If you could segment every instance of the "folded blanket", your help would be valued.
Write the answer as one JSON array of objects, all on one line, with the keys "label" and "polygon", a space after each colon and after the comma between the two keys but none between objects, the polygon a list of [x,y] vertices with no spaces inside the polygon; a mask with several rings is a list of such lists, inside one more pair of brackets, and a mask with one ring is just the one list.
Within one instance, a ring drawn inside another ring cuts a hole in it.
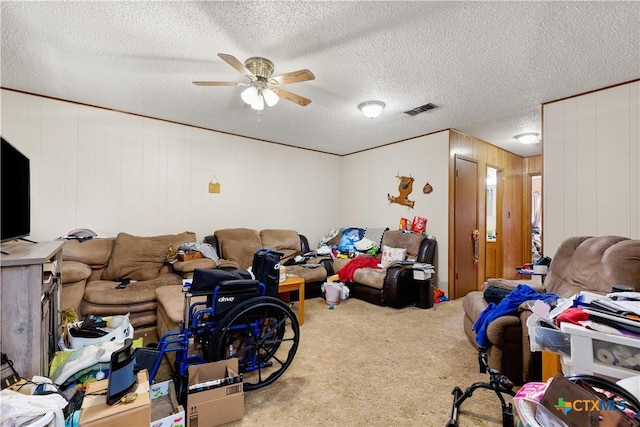
[{"label": "folded blanket", "polygon": [[358,268],[377,268],[380,261],[378,258],[365,256],[361,256],[353,259],[348,262],[338,273],[340,281],[344,283],[353,281],[353,277],[355,272]]},{"label": "folded blanket", "polygon": [[501,316],[516,314],[521,304],[527,301],[534,300],[543,300],[549,304],[558,299],[558,295],[551,293],[539,293],[529,286],[521,284],[512,291],[497,305],[493,303],[489,303],[488,307],[480,314],[473,327],[473,331],[477,332],[476,341],[481,347],[487,347],[491,345],[487,333],[488,325],[494,320]]}]

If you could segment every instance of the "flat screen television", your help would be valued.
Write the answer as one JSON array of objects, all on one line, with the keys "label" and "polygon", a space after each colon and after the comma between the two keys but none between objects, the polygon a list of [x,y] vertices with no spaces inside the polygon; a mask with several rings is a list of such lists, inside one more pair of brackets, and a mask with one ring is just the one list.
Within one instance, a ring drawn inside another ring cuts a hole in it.
[{"label": "flat screen television", "polygon": [[28,158],[2,137],[1,141],[0,162],[1,169],[0,194],[0,235],[0,241],[6,241],[24,237],[30,235],[30,163]]}]

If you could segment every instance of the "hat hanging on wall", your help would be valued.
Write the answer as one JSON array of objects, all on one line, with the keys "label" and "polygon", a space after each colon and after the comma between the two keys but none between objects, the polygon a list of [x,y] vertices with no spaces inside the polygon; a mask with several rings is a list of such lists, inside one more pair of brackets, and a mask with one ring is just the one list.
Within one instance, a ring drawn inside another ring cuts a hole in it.
[{"label": "hat hanging on wall", "polygon": [[214,174],[213,176],[209,183],[208,188],[208,192],[211,193],[220,193],[220,184],[217,179],[217,178]]}]

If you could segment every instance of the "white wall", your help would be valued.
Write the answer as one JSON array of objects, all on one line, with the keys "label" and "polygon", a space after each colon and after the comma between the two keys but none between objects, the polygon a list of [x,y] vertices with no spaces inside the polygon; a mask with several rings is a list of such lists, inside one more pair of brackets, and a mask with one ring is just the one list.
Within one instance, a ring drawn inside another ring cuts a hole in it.
[{"label": "white wall", "polygon": [[[121,231],[139,235],[149,235],[195,231],[199,240],[218,229],[232,227],[295,229],[306,236],[313,248],[328,229],[340,223],[341,212],[335,202],[340,186],[341,157],[268,143],[116,112],[2,90],[2,119],[0,131],[5,138],[30,158],[32,180],[31,191],[32,213],[30,238],[36,240],[53,240],[74,228],[87,227],[103,235],[113,235]],[[214,173],[221,184],[221,194],[208,194],[208,184]]]},{"label": "white wall", "polygon": [[[438,287],[447,293],[448,285],[447,275],[448,267],[448,180],[449,130],[436,133],[344,157],[342,166],[340,210],[341,226],[380,227],[398,228],[400,218],[404,217],[410,220],[417,215],[428,219],[426,231],[438,240],[438,252],[436,264]],[[399,195],[397,174],[415,177],[412,192],[408,198],[415,201],[414,208],[388,202],[387,194]],[[423,187],[428,182],[433,186],[433,193],[423,194]]]},{"label": "white wall", "polygon": [[640,81],[631,83],[543,105],[543,200],[544,253],[553,256],[558,246],[565,238],[578,235],[619,235],[639,239],[640,233]]},{"label": "white wall", "polygon": [[[218,229],[232,227],[295,229],[308,237],[311,247],[316,247],[321,236],[332,227],[351,226],[397,228],[401,217],[423,216],[428,219],[427,232],[438,239],[438,286],[446,292],[448,241],[448,162],[449,132],[445,131],[344,157],[329,155],[87,106],[1,90],[2,119],[0,133],[31,159],[31,188],[32,214],[30,239],[52,240],[75,228],[89,228],[103,235],[112,236],[121,231],[143,236],[190,231],[195,231],[199,240]],[[415,201],[415,209],[388,202],[387,194],[398,195],[398,173],[416,178],[410,199]],[[221,184],[221,194],[208,194],[208,184],[214,173]],[[426,196],[422,190],[427,181],[433,186],[433,192]]]}]

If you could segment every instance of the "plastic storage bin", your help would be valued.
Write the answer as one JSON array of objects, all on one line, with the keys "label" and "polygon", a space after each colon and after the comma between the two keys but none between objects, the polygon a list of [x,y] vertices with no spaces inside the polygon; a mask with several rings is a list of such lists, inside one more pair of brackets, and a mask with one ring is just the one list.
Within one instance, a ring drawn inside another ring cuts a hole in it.
[{"label": "plastic storage bin", "polygon": [[133,339],[134,333],[134,329],[131,325],[129,319],[129,314],[125,315],[109,316],[102,317],[107,321],[107,327],[101,328],[108,332],[106,335],[96,338],[90,338],[74,337],[68,332],[69,328],[77,328],[82,325],[82,321],[68,324],[66,333],[61,336],[58,344],[61,350],[66,351],[79,349],[87,345],[98,344],[108,341],[123,342],[126,338]]},{"label": "plastic storage bin", "polygon": [[548,351],[561,354],[567,356],[571,356],[572,352],[570,335],[568,333],[558,329],[542,326],[538,323],[542,318],[533,312],[526,322],[529,333],[530,340],[530,348],[532,352],[541,351]]},{"label": "plastic storage bin", "polygon": [[640,374],[640,340],[633,337],[603,333],[568,323],[563,323],[560,328],[570,336],[572,350],[571,354],[562,358],[563,371],[564,375],[581,374],[597,374],[616,379],[623,379]]}]

